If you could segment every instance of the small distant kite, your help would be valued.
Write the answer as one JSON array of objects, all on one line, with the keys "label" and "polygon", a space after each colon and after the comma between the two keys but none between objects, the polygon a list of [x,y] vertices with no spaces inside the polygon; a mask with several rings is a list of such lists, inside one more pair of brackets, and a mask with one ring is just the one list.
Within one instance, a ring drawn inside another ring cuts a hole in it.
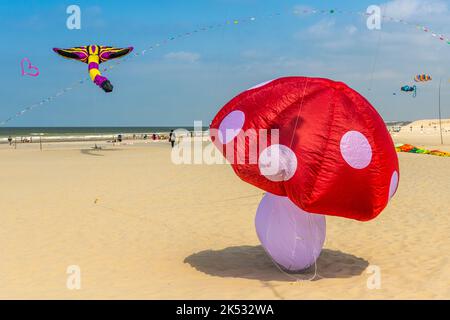
[{"label": "small distant kite", "polygon": [[123,57],[132,51],[134,47],[122,48],[117,48],[109,46],[90,45],[88,46],[76,47],[65,49],[57,48],[53,48],[54,51],[65,58],[77,60],[88,64],[89,75],[92,81],[106,92],[112,92],[113,86],[107,78],[101,75],[98,65],[109,60]]},{"label": "small distant kite", "polygon": [[432,77],[428,74],[420,74],[422,75],[417,75],[414,77],[414,81],[417,82],[424,82],[431,81],[432,79]]},{"label": "small distant kite", "polygon": [[417,88],[414,84],[413,86],[406,85],[400,88],[402,89],[399,89],[403,92],[408,92],[406,93],[413,92],[413,97],[416,97],[417,93]]}]

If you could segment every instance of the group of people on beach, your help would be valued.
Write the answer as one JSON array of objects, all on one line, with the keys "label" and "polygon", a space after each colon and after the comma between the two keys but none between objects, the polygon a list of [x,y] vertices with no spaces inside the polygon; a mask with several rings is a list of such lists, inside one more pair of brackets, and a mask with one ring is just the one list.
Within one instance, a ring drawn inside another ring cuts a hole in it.
[{"label": "group of people on beach", "polygon": [[[140,139],[147,140],[149,139],[149,135],[147,134],[139,135],[133,134],[133,140]],[[151,139],[151,140],[156,141],[161,139],[161,136],[158,134],[154,133],[150,135]]]},{"label": "group of people on beach", "polygon": [[[22,137],[21,136],[20,142],[23,143],[32,143],[33,141],[31,136],[30,138],[24,137],[26,138]],[[7,139],[10,146],[12,146],[13,142],[13,140],[12,136],[8,136],[8,139]]]},{"label": "group of people on beach", "polygon": [[[171,144],[172,149],[175,145],[176,139],[176,135],[174,131],[175,130],[171,130],[169,134],[169,139],[168,139]],[[120,134],[110,142],[116,143],[119,142],[119,143],[123,141],[124,139],[123,135],[121,134]],[[151,139],[154,141],[163,139],[163,137],[162,137],[158,134],[153,133],[152,135],[151,133]],[[147,140],[149,137],[149,135],[145,134],[142,136],[141,137],[142,139]],[[133,134],[133,140],[137,139],[139,137],[135,134]]]},{"label": "group of people on beach", "polygon": [[[29,138],[25,137],[21,137],[20,142],[23,143],[31,143],[33,142],[32,137]],[[13,139],[10,135],[7,140],[10,146],[13,144]]]},{"label": "group of people on beach", "polygon": [[[169,134],[169,141],[171,144],[172,149],[175,145],[176,139],[176,135],[174,131],[175,130],[171,130]],[[110,141],[114,143],[119,142],[119,143],[123,141],[123,135],[119,134],[116,138]],[[153,141],[160,140],[161,136],[158,134],[152,133],[151,138]],[[32,142],[31,138],[29,139],[25,138],[21,138],[21,143],[30,142]],[[8,142],[10,146],[12,145],[13,141],[12,135],[8,137]],[[146,133],[143,137],[144,141],[148,139],[148,135]],[[136,139],[136,135],[133,135],[133,139]]]}]

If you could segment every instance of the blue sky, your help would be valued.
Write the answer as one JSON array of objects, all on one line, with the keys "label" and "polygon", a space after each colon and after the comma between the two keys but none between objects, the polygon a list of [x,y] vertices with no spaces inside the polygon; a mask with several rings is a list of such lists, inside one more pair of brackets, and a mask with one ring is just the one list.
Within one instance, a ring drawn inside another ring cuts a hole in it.
[{"label": "blue sky", "polygon": [[[325,77],[346,82],[370,100],[386,121],[437,117],[437,78],[443,77],[443,115],[450,118],[450,46],[413,27],[391,22],[384,22],[380,31],[367,30],[365,19],[355,14],[311,15],[296,15],[293,11],[304,8],[333,9],[364,11],[371,4],[379,4],[387,15],[423,25],[450,38],[450,25],[448,18],[450,2],[442,0],[397,0],[378,3],[364,0],[344,1],[218,0],[162,1],[27,1],[0,2],[0,40],[2,75],[0,79],[0,122],[26,107],[56,93],[76,81],[87,77],[87,67],[79,62],[62,59],[52,52],[51,47],[68,47],[93,43],[117,46],[133,46],[139,52],[169,37],[194,30],[199,27],[247,17],[256,17],[255,21],[220,28],[178,39],[143,56],[132,58],[107,74],[114,86],[113,94],[106,94],[93,84],[88,82],[46,104],[11,121],[7,126],[171,126],[192,125],[194,120],[203,120],[206,126],[222,105],[240,92],[260,82],[283,76],[297,75]],[[426,72],[434,76],[433,82],[420,86],[417,98],[399,93],[401,85],[412,84],[413,75]],[[68,30],[66,9],[71,3],[81,7],[81,30]],[[41,71],[38,77],[21,76],[20,62],[26,56]],[[264,17],[274,13],[282,14],[270,19]]]}]

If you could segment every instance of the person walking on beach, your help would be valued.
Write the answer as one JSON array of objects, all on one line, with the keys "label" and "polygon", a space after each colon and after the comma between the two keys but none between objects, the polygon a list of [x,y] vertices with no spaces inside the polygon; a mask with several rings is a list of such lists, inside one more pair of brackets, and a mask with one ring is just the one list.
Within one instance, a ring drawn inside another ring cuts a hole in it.
[{"label": "person walking on beach", "polygon": [[171,130],[169,136],[169,140],[171,143],[171,147],[173,148],[175,143],[175,139],[176,137],[174,131],[175,130]]},{"label": "person walking on beach", "polygon": [[8,138],[9,145],[11,146],[12,144],[12,138],[10,135]]}]

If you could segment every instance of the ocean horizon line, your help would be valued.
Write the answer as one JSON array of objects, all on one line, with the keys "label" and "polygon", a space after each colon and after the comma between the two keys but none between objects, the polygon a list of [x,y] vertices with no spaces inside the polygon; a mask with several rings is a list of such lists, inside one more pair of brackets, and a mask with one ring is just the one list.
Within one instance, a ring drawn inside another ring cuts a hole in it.
[{"label": "ocean horizon line", "polygon": [[[198,131],[198,128],[194,128],[193,126],[101,126],[79,126],[75,127],[71,126],[61,126],[59,127],[53,126],[51,127],[0,127],[0,140],[3,144],[9,137],[15,138],[38,137],[59,137],[62,139],[71,137],[92,136],[101,137],[123,135],[147,135],[161,133],[167,133],[172,130],[183,129],[189,131]],[[205,132],[209,127],[205,126],[200,129]]]}]

